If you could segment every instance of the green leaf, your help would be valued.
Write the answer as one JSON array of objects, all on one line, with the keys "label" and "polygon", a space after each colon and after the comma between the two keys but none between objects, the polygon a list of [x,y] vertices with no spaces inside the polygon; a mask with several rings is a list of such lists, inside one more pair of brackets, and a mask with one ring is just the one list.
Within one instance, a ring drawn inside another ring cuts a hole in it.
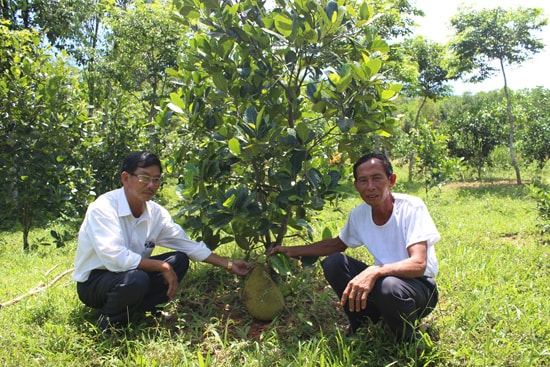
[{"label": "green leaf", "polygon": [[313,83],[308,83],[306,87],[306,93],[308,97],[312,100],[314,100],[317,89],[316,85]]},{"label": "green leaf", "polygon": [[300,260],[301,260],[302,266],[305,267],[311,266],[320,258],[316,256],[302,256]]},{"label": "green leaf", "polygon": [[401,84],[393,84],[388,88],[392,90],[393,90],[397,93],[401,92],[401,91],[403,87],[403,85]]},{"label": "green leaf", "polygon": [[318,34],[315,30],[311,29],[307,29],[303,34],[305,40],[312,44],[316,44],[318,41]]},{"label": "green leaf", "polygon": [[227,208],[231,208],[234,203],[236,199],[236,195],[234,194],[232,194],[224,201],[223,206]]},{"label": "green leaf", "polygon": [[313,105],[312,109],[314,112],[323,113],[326,111],[326,102],[324,101],[319,101]]},{"label": "green leaf", "polygon": [[225,92],[227,91],[228,87],[227,79],[224,76],[221,72],[217,72],[212,75],[212,76],[214,84],[217,88]]},{"label": "green leaf", "polygon": [[325,227],[323,230],[322,235],[322,240],[333,238],[332,232],[331,231],[329,227]]},{"label": "green leaf", "polygon": [[373,16],[374,12],[374,10],[372,6],[365,2],[363,2],[360,7],[359,15],[361,20],[368,20]]},{"label": "green leaf", "polygon": [[367,81],[369,77],[364,69],[359,66],[355,65],[352,66],[355,75],[361,79],[361,81]]},{"label": "green leaf", "polygon": [[275,18],[275,26],[276,30],[286,37],[290,36],[292,34],[293,28],[293,20],[281,14],[278,14]]},{"label": "green leaf", "polygon": [[326,6],[325,9],[326,14],[329,20],[333,23],[337,20],[338,14],[338,4],[334,1],[329,1]]},{"label": "green leaf", "polygon": [[390,48],[386,41],[382,40],[374,40],[370,45],[371,52],[372,51],[378,51],[385,54],[386,52],[387,54],[390,50]]},{"label": "green leaf", "polygon": [[185,110],[185,104],[181,97],[179,93],[173,93],[175,92],[171,93],[170,94],[170,100],[174,105],[183,110],[184,108]]},{"label": "green leaf", "polygon": [[225,226],[230,223],[233,218],[234,217],[230,214],[226,213],[217,213],[212,219],[210,223],[211,226],[215,228],[221,228]]},{"label": "green leaf", "polygon": [[345,75],[341,78],[336,86],[337,87],[337,91],[341,93],[345,91],[349,86],[353,79],[351,72],[348,71]]},{"label": "green leaf", "polygon": [[369,59],[367,63],[366,62],[366,66],[370,72],[370,75],[371,77],[378,73],[381,68],[382,64],[381,60],[377,59]]},{"label": "green leaf", "polygon": [[239,140],[236,138],[231,138],[228,143],[228,146],[230,150],[233,154],[238,155],[241,153],[241,148]]},{"label": "green leaf", "polygon": [[331,73],[330,75],[329,73],[329,80],[336,86],[338,86],[338,82],[339,83],[341,78],[340,75],[339,75],[335,73]]},{"label": "green leaf", "polygon": [[233,40],[226,40],[225,42],[219,43],[217,48],[216,51],[219,56],[223,59],[227,58],[232,50],[234,46],[234,44]]},{"label": "green leaf", "polygon": [[256,125],[257,123],[258,112],[254,106],[250,106],[246,109],[245,113],[244,118],[245,116],[245,122],[249,123],[250,124]]},{"label": "green leaf", "polygon": [[248,241],[246,237],[242,235],[236,234],[235,237],[235,241],[239,247],[245,250],[248,250],[250,246]]},{"label": "green leaf", "polygon": [[381,94],[381,98],[384,100],[388,100],[397,95],[397,92],[394,90],[389,89],[387,90],[383,90]]},{"label": "green leaf", "polygon": [[323,181],[322,179],[322,175],[319,170],[315,168],[311,168],[307,173],[307,177],[308,181],[313,188],[314,190],[318,190]]},{"label": "green leaf", "polygon": [[186,19],[191,19],[196,20],[200,18],[200,12],[196,11],[194,7],[188,6],[183,6],[182,8],[178,9],[179,12],[182,17]]},{"label": "green leaf", "polygon": [[298,136],[302,143],[307,143],[309,139],[311,132],[311,131],[307,126],[305,123],[300,123],[296,126],[296,130],[298,134]]},{"label": "green leaf", "polygon": [[182,109],[171,102],[170,101],[167,105],[168,109],[169,109],[174,112],[179,113],[183,113],[183,111]]},{"label": "green leaf", "polygon": [[291,274],[291,263],[289,257],[280,253],[276,254],[268,258],[268,262],[275,272],[281,276],[287,276]]}]

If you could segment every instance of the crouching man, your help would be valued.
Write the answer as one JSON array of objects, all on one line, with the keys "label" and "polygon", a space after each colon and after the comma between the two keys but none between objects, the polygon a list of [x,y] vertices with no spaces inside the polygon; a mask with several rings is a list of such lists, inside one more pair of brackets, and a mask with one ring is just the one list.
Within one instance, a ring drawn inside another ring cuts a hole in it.
[{"label": "crouching man", "polygon": [[[73,279],[77,282],[77,292],[81,301],[88,306],[99,310],[98,328],[107,333],[111,327],[123,327],[128,323],[131,315],[137,312],[159,312],[157,305],[165,303],[177,294],[179,284],[188,270],[189,260],[200,261],[224,268],[238,275],[246,275],[250,267],[248,263],[239,259],[233,260],[216,255],[204,243],[191,240],[179,225],[175,223],[167,210],[151,200],[160,186],[162,169],[161,162],[152,152],[136,152],[127,156],[120,168],[120,175],[123,187],[103,194],[90,204],[80,229],[74,265]],[[151,256],[156,245],[173,250],[159,255]]]},{"label": "crouching man", "polygon": [[[349,319],[349,328],[352,333],[367,322],[376,323],[383,319],[399,337],[405,340],[414,340],[420,337],[416,328],[418,321],[433,310],[438,300],[438,291],[434,278],[439,270],[434,245],[441,238],[424,203],[420,198],[398,193],[392,194],[391,190],[397,180],[391,164],[384,154],[369,154],[360,158],[354,165],[354,186],[364,202],[352,210],[339,236],[308,245],[288,247],[280,246],[273,248],[270,254],[283,253],[290,257],[313,256],[327,256],[322,262],[325,277],[336,293]],[[365,246],[374,257],[374,265],[369,265],[343,254],[346,249]]]}]

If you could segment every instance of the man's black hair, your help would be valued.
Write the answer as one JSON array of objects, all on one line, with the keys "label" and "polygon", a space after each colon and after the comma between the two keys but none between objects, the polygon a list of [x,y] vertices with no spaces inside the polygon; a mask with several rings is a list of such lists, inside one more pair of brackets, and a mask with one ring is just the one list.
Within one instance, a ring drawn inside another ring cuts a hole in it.
[{"label": "man's black hair", "polygon": [[161,174],[162,172],[162,166],[160,161],[158,157],[154,154],[150,152],[143,151],[141,152],[134,152],[128,155],[124,160],[122,164],[120,169],[120,173],[127,172],[133,175],[138,167],[143,168],[155,165],[159,167]]},{"label": "man's black hair", "polygon": [[380,153],[370,153],[365,155],[358,159],[354,165],[353,170],[354,179],[357,180],[357,168],[363,163],[371,159],[376,159],[380,160],[384,167],[387,177],[391,176],[393,173],[393,168],[389,160],[384,154]]}]

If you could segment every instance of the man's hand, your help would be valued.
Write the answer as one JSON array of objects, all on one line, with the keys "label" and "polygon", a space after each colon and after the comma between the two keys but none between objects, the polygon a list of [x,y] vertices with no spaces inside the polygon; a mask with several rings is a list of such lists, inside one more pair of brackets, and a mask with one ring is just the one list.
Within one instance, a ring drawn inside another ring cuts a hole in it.
[{"label": "man's hand", "polygon": [[376,266],[370,266],[351,280],[344,291],[340,302],[343,307],[349,301],[349,310],[352,312],[358,312],[367,308],[367,299],[368,295],[373,288],[377,279],[379,277]]},{"label": "man's hand", "polygon": [[171,299],[175,297],[178,291],[179,285],[177,276],[171,265],[165,262],[164,262],[161,273],[164,279],[164,283],[167,284],[168,288],[167,292],[167,296]]},{"label": "man's hand", "polygon": [[243,276],[247,274],[249,274],[248,273],[252,267],[249,263],[245,261],[240,259],[235,259],[237,260],[232,260],[232,264],[231,271],[236,274],[239,275]]},{"label": "man's hand", "polygon": [[170,299],[174,298],[178,291],[179,285],[177,275],[170,264],[164,261],[158,259],[142,258],[137,268],[147,272],[160,272],[164,279],[164,283],[168,286],[167,295]]}]

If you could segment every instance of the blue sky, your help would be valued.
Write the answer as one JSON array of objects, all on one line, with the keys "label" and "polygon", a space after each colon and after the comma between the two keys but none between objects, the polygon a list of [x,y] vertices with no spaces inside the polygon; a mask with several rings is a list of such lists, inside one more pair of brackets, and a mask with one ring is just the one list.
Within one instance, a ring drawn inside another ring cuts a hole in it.
[{"label": "blue sky", "polygon": [[[464,5],[479,9],[484,8],[494,8],[500,6],[506,9],[521,7],[535,7],[544,9],[545,16],[550,18],[550,0],[544,0],[455,0],[416,0],[416,5],[425,12],[426,16],[417,19],[419,27],[416,33],[432,40],[442,43],[447,43],[451,34],[449,18],[458,13],[459,7]],[[546,70],[550,65],[550,24],[539,34],[546,46],[543,52],[537,54],[530,60],[518,67],[513,68],[508,66],[506,70],[508,85],[512,90],[542,86],[550,90],[550,72]],[[467,83],[454,83],[453,86],[456,94],[467,92],[475,93],[481,91],[488,91],[503,88],[503,77],[499,73],[497,76],[482,83],[475,84]]]}]

